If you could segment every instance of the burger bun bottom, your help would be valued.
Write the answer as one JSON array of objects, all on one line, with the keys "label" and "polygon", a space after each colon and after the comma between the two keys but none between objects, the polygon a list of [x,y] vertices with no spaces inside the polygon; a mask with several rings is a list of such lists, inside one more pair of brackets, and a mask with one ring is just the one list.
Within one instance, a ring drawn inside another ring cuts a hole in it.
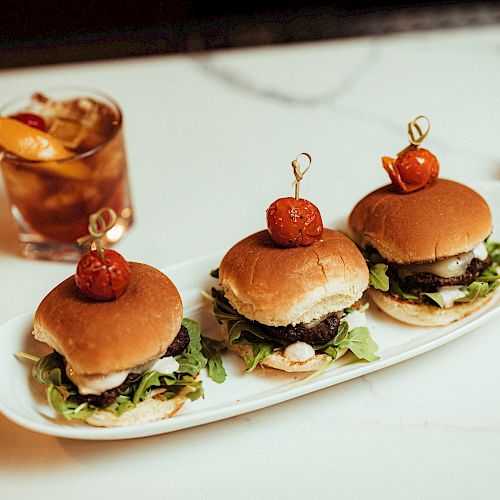
[{"label": "burger bun bottom", "polygon": [[[282,351],[277,350],[260,361],[260,365],[288,372],[301,372],[316,371],[324,368],[331,362],[332,358],[326,354],[317,354],[311,358],[303,362],[293,361],[285,357]],[[239,345],[230,345],[229,348],[241,356],[252,356],[252,349],[251,345],[241,344]],[[336,359],[337,359],[347,352],[347,349],[343,349],[338,354]]]},{"label": "burger bun bottom", "polygon": [[109,411],[98,409],[89,417],[84,421],[88,424],[99,427],[117,427],[134,425],[146,423],[168,418],[176,414],[182,407],[187,399],[184,394],[189,391],[189,387],[186,392],[182,392],[177,396],[168,400],[158,397],[158,393],[149,396],[143,401],[119,416]]},{"label": "burger bun bottom", "polygon": [[400,298],[393,294],[370,288],[368,292],[369,297],[381,311],[401,322],[418,326],[444,326],[461,319],[473,313],[490,302],[497,292],[497,291],[489,293],[486,297],[480,298],[470,302],[462,303],[456,303],[452,308],[440,308],[431,304],[411,302]]}]

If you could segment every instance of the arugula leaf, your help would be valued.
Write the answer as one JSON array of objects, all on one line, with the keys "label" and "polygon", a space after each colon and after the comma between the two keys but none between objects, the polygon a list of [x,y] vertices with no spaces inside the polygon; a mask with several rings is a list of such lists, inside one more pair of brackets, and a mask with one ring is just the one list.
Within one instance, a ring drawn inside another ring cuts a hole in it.
[{"label": "arugula leaf", "polygon": [[469,302],[481,297],[485,297],[490,291],[490,286],[485,282],[475,281],[462,290],[467,294],[463,297],[455,300],[457,302]]},{"label": "arugula leaf", "polygon": [[187,318],[182,319],[182,324],[187,330],[191,341],[185,351],[175,357],[179,364],[178,373],[186,373],[193,376],[197,375],[201,369],[206,366],[207,360],[202,354],[201,333],[199,325],[194,321]]},{"label": "arugula leaf", "polygon": [[61,392],[55,385],[51,384],[47,390],[47,395],[49,404],[58,412],[64,414],[66,407],[64,395]]},{"label": "arugula leaf", "polygon": [[[146,398],[148,389],[155,386],[157,387],[162,385],[161,377],[167,378],[168,376],[157,371],[148,371],[141,377],[140,382],[133,396],[132,401],[134,405],[142,401]],[[174,382],[176,379],[174,375]]]},{"label": "arugula leaf", "polygon": [[63,376],[66,382],[64,361],[61,355],[54,351],[48,355],[39,359],[32,368],[32,374],[35,379],[42,384],[59,386],[63,385]]},{"label": "arugula leaf", "polygon": [[332,361],[336,359],[338,355],[340,349],[330,346],[323,351],[323,352],[332,358]]},{"label": "arugula leaf", "polygon": [[367,361],[374,361],[380,359],[375,353],[378,349],[378,346],[374,340],[370,336],[368,328],[364,327],[357,327],[349,332],[347,336],[339,342],[338,347],[348,349],[353,352],[358,359],[363,359]]},{"label": "arugula leaf", "polygon": [[247,372],[252,372],[256,367],[259,363],[262,360],[273,352],[274,348],[271,344],[265,343],[260,343],[256,344],[252,344],[252,350],[253,358],[248,357],[250,356],[244,355],[243,358],[247,366]]},{"label": "arugula leaf", "polygon": [[223,366],[221,354],[226,348],[224,343],[205,337],[201,337],[202,347],[202,352],[208,361],[207,368],[208,376],[217,383],[223,383],[227,376],[227,374]]},{"label": "arugula leaf", "polygon": [[107,407],[106,410],[112,411],[118,416],[120,416],[130,409],[135,406],[129,396],[123,395],[119,395],[114,403]]},{"label": "arugula leaf", "polygon": [[193,379],[190,381],[186,381],[189,386],[191,390],[185,394],[185,397],[192,401],[194,401],[200,398],[204,398],[204,392],[203,388],[202,383],[201,381],[196,381]]},{"label": "arugula leaf", "polygon": [[444,300],[440,292],[422,292],[421,294],[420,292],[420,297],[426,296],[430,299],[441,308],[444,308]]},{"label": "arugula leaf", "polygon": [[382,263],[376,263],[378,264],[371,265],[369,270],[370,278],[370,285],[374,288],[385,292],[389,290],[389,278],[386,273],[389,265]]},{"label": "arugula leaf", "polygon": [[349,333],[349,326],[347,322],[348,321],[342,321],[340,324],[335,337],[332,342],[333,345],[340,345],[340,343],[346,339]]}]

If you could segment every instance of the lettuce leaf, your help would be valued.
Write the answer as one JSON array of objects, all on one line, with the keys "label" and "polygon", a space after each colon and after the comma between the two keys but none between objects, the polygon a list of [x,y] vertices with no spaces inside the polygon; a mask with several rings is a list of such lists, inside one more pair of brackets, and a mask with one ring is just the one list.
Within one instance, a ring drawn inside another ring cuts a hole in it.
[{"label": "lettuce leaf", "polygon": [[165,387],[169,389],[162,396],[170,399],[178,394],[184,387],[189,386],[197,388],[201,385],[201,381],[196,381],[191,375],[183,375],[179,376],[178,372],[171,374],[165,374],[155,371],[147,371],[140,379],[139,384],[135,390],[133,395],[132,402],[134,405],[144,400],[152,389],[161,387]]},{"label": "lettuce leaf", "polygon": [[484,297],[490,292],[490,287],[488,283],[479,281],[475,281],[462,290],[466,293],[465,297],[454,300],[457,302],[470,302],[478,298]]},{"label": "lettuce leaf", "polygon": [[201,369],[206,366],[207,360],[202,353],[201,333],[199,325],[195,321],[185,318],[182,321],[182,325],[187,329],[190,339],[190,343],[183,353],[175,357],[175,358],[179,364],[179,368],[176,373],[186,373],[193,376],[197,375]]},{"label": "lettuce leaf", "polygon": [[258,343],[256,344],[252,344],[252,351],[253,357],[250,357],[244,354],[243,358],[247,366],[247,372],[252,372],[262,360],[273,352],[274,346],[270,344],[266,343]]},{"label": "lettuce leaf", "polygon": [[32,376],[39,382],[43,384],[59,386],[63,386],[63,378],[66,384],[68,381],[65,372],[65,368],[64,361],[61,355],[54,351],[50,354],[39,359],[32,368]]},{"label": "lettuce leaf", "polygon": [[368,328],[364,327],[357,327],[349,332],[339,340],[337,346],[341,349],[348,349],[359,359],[371,362],[381,359],[374,353],[378,351],[378,346],[375,341],[371,337]]},{"label": "lettuce leaf", "polygon": [[389,290],[389,278],[386,273],[389,265],[382,263],[378,263],[370,266],[369,269],[369,273],[370,285],[374,288],[386,292]]},{"label": "lettuce leaf", "polygon": [[444,308],[444,300],[440,292],[423,292],[421,294],[420,292],[420,297],[424,297],[423,296],[427,297],[441,308]]},{"label": "lettuce leaf", "polygon": [[227,376],[226,372],[223,365],[221,354],[226,348],[225,344],[206,337],[202,337],[202,352],[208,361],[207,368],[208,376],[214,381],[219,384],[224,382]]}]

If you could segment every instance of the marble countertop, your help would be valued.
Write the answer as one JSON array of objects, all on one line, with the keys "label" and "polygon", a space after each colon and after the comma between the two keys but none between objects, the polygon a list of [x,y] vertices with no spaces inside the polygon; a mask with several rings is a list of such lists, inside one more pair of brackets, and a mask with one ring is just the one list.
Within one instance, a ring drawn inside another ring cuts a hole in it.
[{"label": "marble countertop", "polygon": [[[499,130],[500,29],[492,27],[215,52],[1,71],[0,92],[5,100],[12,95],[61,83],[89,85],[113,94],[124,110],[130,173],[137,223],[117,247],[127,258],[163,267],[224,248],[265,225],[265,209],[274,198],[291,194],[290,160],[300,151],[311,151],[314,162],[301,191],[321,208],[325,224],[341,228],[353,204],[365,193],[387,181],[379,156],[399,150],[406,140],[405,125],[414,116],[425,113],[432,121],[432,131],[426,143],[440,159],[442,176],[463,180],[500,180]],[[494,354],[500,351],[498,324],[489,324],[441,348],[385,370],[270,408],[205,426],[156,437],[122,442],[86,442],[57,439],[28,432],[0,416],[0,485],[3,498],[75,498],[100,497],[245,498],[337,497],[342,498],[491,498],[498,492],[500,457],[500,367]],[[75,270],[71,264],[27,261],[19,257],[4,192],[0,190],[0,322],[35,308],[43,295]]]}]

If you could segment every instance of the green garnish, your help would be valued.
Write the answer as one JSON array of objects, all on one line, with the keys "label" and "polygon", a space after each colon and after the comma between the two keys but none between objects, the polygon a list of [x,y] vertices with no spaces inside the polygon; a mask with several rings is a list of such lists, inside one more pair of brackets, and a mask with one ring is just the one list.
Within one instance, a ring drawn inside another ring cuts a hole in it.
[{"label": "green garnish", "polygon": [[379,263],[371,265],[369,269],[370,279],[370,285],[374,288],[386,292],[389,290],[389,278],[386,273],[388,266],[388,264]]},{"label": "green garnish", "polygon": [[226,348],[224,343],[206,337],[202,337],[202,352],[206,359],[208,360],[207,367],[208,376],[214,381],[219,384],[224,382],[227,376],[226,372],[223,365],[221,354]]},{"label": "green garnish", "polygon": [[[247,354],[243,356],[248,372],[253,371],[262,360],[276,350],[287,346],[286,342],[281,342],[272,332],[271,327],[249,320],[237,312],[224,297],[222,293],[213,288],[211,296],[204,291],[203,296],[212,302],[214,314],[219,323],[226,323],[228,334],[228,340],[231,345],[247,345],[252,347],[251,355]],[[317,354],[325,353],[335,360],[340,349],[349,349],[360,359],[371,361],[379,359],[375,354],[378,346],[369,335],[368,329],[363,327],[356,328],[349,332],[349,326],[344,317],[339,326],[336,336],[326,344],[313,346]],[[344,313],[354,312],[354,308],[347,308]],[[360,311],[365,311],[368,305],[363,305]]]},{"label": "green garnish", "polygon": [[263,359],[273,353],[274,348],[272,344],[264,343],[251,344],[252,350],[252,357],[245,355],[244,354],[243,358],[247,366],[247,371],[252,372]]},{"label": "green garnish", "polygon": [[441,293],[437,292],[423,292],[419,294],[420,298],[425,297],[426,297],[432,301],[436,304],[441,308],[444,308],[445,303]]}]

